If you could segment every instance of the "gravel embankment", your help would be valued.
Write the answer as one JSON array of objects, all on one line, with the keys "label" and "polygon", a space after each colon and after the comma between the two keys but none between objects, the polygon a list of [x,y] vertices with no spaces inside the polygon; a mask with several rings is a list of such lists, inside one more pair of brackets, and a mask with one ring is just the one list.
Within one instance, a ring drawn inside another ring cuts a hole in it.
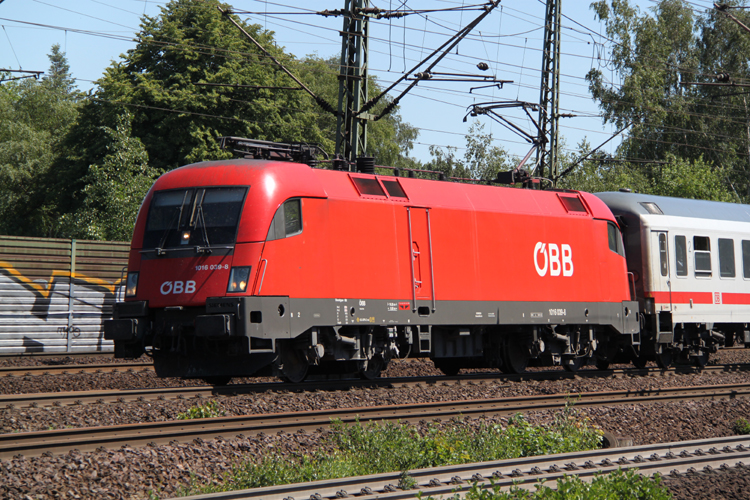
[{"label": "gravel embankment", "polygon": [[[204,482],[220,477],[236,462],[275,452],[286,454],[318,450],[324,432],[218,439],[154,447],[127,448],[89,453],[72,452],[63,456],[15,459],[0,462],[0,498],[134,498],[147,498],[150,490],[164,498],[177,493],[192,481]],[[283,391],[217,398],[227,415],[286,411],[314,411],[322,408],[367,406],[443,400],[480,399],[566,392],[638,389],[744,382],[750,379],[749,373],[704,374],[665,377],[501,383],[444,387],[435,386],[407,389],[359,389],[342,392],[288,393]],[[673,441],[731,435],[731,426],[737,418],[750,418],[750,400],[734,400],[637,405],[579,409],[580,413],[605,430],[633,438],[635,444]],[[84,426],[172,419],[192,405],[191,401],[159,401],[153,402],[100,404],[61,408],[37,408],[0,410],[0,424],[3,433],[69,426]],[[39,387],[55,387],[59,390],[148,387],[165,383],[146,373],[91,374],[4,378],[0,382],[3,392],[40,392]],[[732,472],[664,480],[677,499],[720,498],[732,499],[747,498],[748,484],[747,471]],[[393,363],[387,375],[428,375],[437,372],[430,362]],[[722,363],[740,363],[750,360],[750,351],[731,350],[713,358]],[[555,414],[545,411],[529,413],[528,420],[534,423],[548,422]]]},{"label": "gravel embankment", "polygon": [[[63,456],[43,457],[26,459],[20,458],[0,462],[0,498],[38,498],[147,498],[150,491],[158,493],[162,498],[174,495],[193,481],[201,483],[219,478],[231,469],[232,464],[271,453],[291,454],[312,452],[319,449],[326,431],[310,433],[302,433],[225,439],[197,440],[191,443],[138,448],[126,448],[89,453],[72,452]],[[731,422],[738,417],[750,415],[750,402],[746,400],[708,402],[699,404],[681,403],[611,408],[580,409],[580,414],[606,430],[619,433],[626,429],[636,444],[731,435]],[[695,478],[671,479],[666,483],[675,494],[675,499],[746,499],[746,476],[733,471],[712,484],[703,484]],[[533,423],[545,423],[553,418],[554,412],[530,412],[526,419]],[[504,419],[490,419],[503,424]]]},{"label": "gravel embankment", "polygon": [[[285,391],[282,383],[277,391],[257,394],[244,394],[217,398],[227,416],[278,412],[311,411],[335,408],[350,408],[437,401],[502,398],[549,394],[591,392],[610,390],[642,391],[673,387],[742,383],[750,380],[750,372],[699,373],[668,376],[536,381],[514,382],[497,381],[479,385],[465,384],[458,386],[427,385],[415,388],[356,389],[334,392],[293,393]],[[5,433],[67,427],[110,425],[171,420],[195,404],[195,400],[138,402],[89,404],[78,406],[0,409],[0,431]],[[198,380],[158,379],[153,372],[136,372],[129,373],[112,373],[3,377],[0,392],[9,394],[107,389],[147,388],[203,384]],[[387,376],[429,375],[437,371],[430,361],[417,360],[408,362],[395,362],[388,368]],[[728,351],[721,356],[750,359],[750,351]]]}]

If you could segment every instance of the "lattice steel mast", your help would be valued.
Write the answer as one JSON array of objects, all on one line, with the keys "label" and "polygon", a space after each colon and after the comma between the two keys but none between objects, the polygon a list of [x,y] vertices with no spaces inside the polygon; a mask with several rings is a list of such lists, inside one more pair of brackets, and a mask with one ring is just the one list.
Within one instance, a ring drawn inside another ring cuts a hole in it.
[{"label": "lattice steel mast", "polygon": [[369,17],[363,14],[364,10],[369,8],[369,0],[345,0],[342,36],[342,49],[340,61],[339,94],[335,153],[352,163],[362,154],[366,154],[367,134],[367,122],[371,117],[367,113],[357,114],[362,104],[368,100],[368,43]]},{"label": "lattice steel mast", "polygon": [[541,131],[540,146],[537,151],[538,175],[552,180],[553,188],[555,185],[558,171],[559,107],[559,75],[560,53],[560,24],[561,12],[560,8],[561,0],[547,0],[546,6],[545,27],[540,95],[539,126]]}]

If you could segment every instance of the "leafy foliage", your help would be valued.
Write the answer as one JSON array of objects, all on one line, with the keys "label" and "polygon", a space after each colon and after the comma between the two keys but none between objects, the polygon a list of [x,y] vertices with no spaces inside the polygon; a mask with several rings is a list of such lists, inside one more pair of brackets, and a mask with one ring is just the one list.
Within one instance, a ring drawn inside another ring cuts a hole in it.
[{"label": "leafy foliage", "polygon": [[736,420],[733,426],[733,430],[736,434],[741,435],[745,435],[750,434],[750,423],[747,419],[741,418]]},{"label": "leafy foliage", "polygon": [[[587,76],[593,97],[598,101],[605,120],[618,126],[633,124],[618,151],[620,165],[584,165],[578,169],[588,178],[631,180],[641,191],[680,197],[738,201],[750,200],[750,183],[747,175],[750,170],[750,115],[745,94],[714,86],[696,85],[691,83],[715,83],[714,75],[729,71],[734,79],[750,78],[745,56],[750,48],[750,37],[728,18],[711,8],[702,14],[684,0],[661,0],[647,13],[642,13],[626,0],[599,0],[591,5],[597,17],[605,23],[607,36],[613,41],[608,69],[618,75],[621,85],[610,83],[601,68],[592,69]],[[746,22],[750,21],[750,15],[743,11],[732,11]]]},{"label": "leafy foliage", "polygon": [[557,481],[557,488],[553,489],[540,483],[535,486],[537,491],[533,492],[514,485],[509,491],[500,491],[500,487],[494,484],[489,488],[484,488],[478,484],[474,484],[466,496],[466,500],[562,500],[566,499],[587,500],[667,500],[671,499],[670,493],[661,483],[661,478],[657,475],[652,479],[638,474],[637,470],[630,469],[625,471],[619,469],[609,474],[597,474],[591,483],[585,482],[577,476],[565,476]]},{"label": "leafy foliage", "polygon": [[46,236],[51,234],[50,224],[41,208],[45,203],[45,179],[56,174],[53,165],[63,138],[75,121],[78,114],[78,94],[73,85],[64,56],[56,45],[52,47],[50,76],[40,81],[29,79],[0,85],[0,233],[5,234]]},{"label": "leafy foliage", "polygon": [[[216,0],[172,0],[163,7],[158,17],[143,17],[135,47],[107,68],[94,91],[85,96],[78,92],[64,53],[53,45],[48,75],[42,82],[30,81],[0,85],[0,215],[0,232],[5,234],[129,240],[142,196],[159,173],[192,162],[230,158],[231,154],[218,148],[218,136],[241,136],[270,141],[319,143],[330,153],[334,150],[336,118],[321,109],[295,82],[255,46],[218,10],[230,8]],[[299,75],[313,91],[335,107],[338,96],[338,66],[335,59],[325,60],[310,56],[299,61],[275,44],[273,33],[230,16],[279,61]],[[418,131],[403,121],[397,111],[369,126],[368,154],[376,156],[378,163],[403,167],[417,164],[408,156]],[[371,93],[381,92],[375,81],[370,80]],[[386,98],[375,111],[390,103]]]},{"label": "leafy foliage", "polygon": [[512,158],[507,151],[500,147],[492,145],[493,135],[484,133],[484,125],[476,120],[471,126],[466,137],[466,148],[463,158],[456,157],[456,149],[448,147],[444,149],[437,146],[430,146],[430,152],[434,159],[424,166],[425,169],[441,172],[447,177],[453,177],[465,179],[488,180],[495,178],[498,172],[511,170],[517,163],[516,159]]},{"label": "leafy foliage", "polygon": [[187,412],[179,413],[176,419],[184,420],[220,417],[226,414],[220,407],[219,402],[212,400],[204,404],[192,407]]},{"label": "leafy foliage", "polygon": [[362,424],[346,425],[339,421],[332,422],[332,432],[322,447],[323,451],[290,457],[272,454],[236,465],[220,486],[193,486],[193,490],[202,492],[223,491],[385,472],[402,471],[401,482],[404,487],[413,487],[406,471],[420,468],[521,457],[542,454],[560,453],[598,448],[602,441],[602,433],[585,418],[581,419],[569,405],[547,426],[532,426],[520,415],[513,417],[505,427],[485,423],[474,426],[467,422],[455,421],[442,427],[432,424],[421,434],[416,428],[404,423]]},{"label": "leafy foliage", "polygon": [[64,233],[79,238],[105,240],[130,240],[135,222],[141,203],[149,189],[161,172],[149,165],[148,156],[140,140],[131,136],[130,114],[126,112],[117,118],[117,128],[101,127],[109,141],[106,147],[107,153],[99,164],[90,165],[88,174],[83,180],[83,206],[75,212],[62,215],[58,222]]}]

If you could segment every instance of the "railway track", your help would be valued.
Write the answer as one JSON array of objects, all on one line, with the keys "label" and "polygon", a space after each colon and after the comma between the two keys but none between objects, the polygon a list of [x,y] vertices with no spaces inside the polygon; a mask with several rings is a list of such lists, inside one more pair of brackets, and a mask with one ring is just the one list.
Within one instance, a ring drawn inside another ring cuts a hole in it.
[{"label": "railway track", "polygon": [[302,483],[186,497],[181,497],[186,500],[281,500],[292,498],[307,498],[319,500],[337,499],[355,496],[359,499],[403,500],[430,496],[434,498],[451,498],[457,493],[466,493],[475,482],[489,487],[489,478],[504,491],[515,485],[531,490],[540,481],[545,481],[545,485],[554,488],[558,479],[565,475],[576,475],[585,480],[591,481],[596,473],[609,473],[620,469],[637,469],[644,475],[709,474],[733,468],[744,468],[750,459],[750,436],[734,436],[693,441],[655,444],[624,448],[612,448],[566,454],[542,456],[432,468],[408,471],[416,485],[413,489],[403,490],[399,488],[401,472]]},{"label": "railway track", "polygon": [[[603,371],[592,369],[583,369],[576,372],[569,372],[561,370],[550,370],[530,371],[522,374],[484,373],[463,374],[457,377],[433,376],[419,377],[426,383],[433,381],[459,378],[467,380],[480,379],[534,380],[545,379],[572,379],[578,377],[595,377],[608,376],[612,377],[635,376],[657,376],[669,373],[676,373],[685,374],[702,372],[731,372],[750,371],[750,363],[736,364],[708,365],[702,369],[691,366],[679,366],[664,370],[656,367],[612,369]],[[63,375],[90,373],[120,373],[132,371],[143,372],[154,372],[153,363],[134,363],[73,364],[65,365],[12,366],[0,367],[0,377],[11,377]],[[333,375],[328,378],[311,376],[307,385],[328,380],[346,379],[346,377]]]},{"label": "railway track", "polygon": [[[369,381],[354,379],[312,380],[298,384],[287,384],[279,381],[221,386],[201,386],[148,389],[59,392],[0,395],[0,408],[43,407],[145,401],[194,399],[278,391],[300,392],[346,390],[353,387],[384,388],[404,388],[435,385],[478,385],[496,382],[534,380],[560,380],[584,378],[652,376],[670,376],[682,373],[696,373],[695,368],[678,368],[667,371],[655,368],[623,369],[602,371],[586,370],[574,373],[562,371],[543,371],[514,375],[486,373],[470,374],[453,377],[436,376],[418,377],[381,378]],[[129,371],[146,372],[150,365],[134,364],[130,365],[119,365],[116,369],[109,365],[90,365],[95,367],[108,366],[110,371],[93,367],[93,373],[120,373]],[[742,365],[718,365],[705,367],[703,371],[707,373],[733,373],[750,370],[750,364]]]},{"label": "railway track", "polygon": [[344,422],[394,420],[413,422],[455,418],[506,415],[533,410],[560,409],[572,399],[578,407],[607,406],[690,400],[709,400],[746,398],[750,396],[750,384],[738,384],[636,391],[609,391],[574,395],[562,394],[483,400],[439,402],[386,406],[336,409],[299,413],[279,413],[133,424],[17,433],[0,435],[0,459],[7,459],[16,455],[35,456],[51,453],[65,453],[73,449],[92,451],[102,447],[139,446],[150,444],[164,444],[173,441],[187,442],[198,438],[207,439],[223,436],[231,437],[235,435],[301,431],[309,432],[328,425],[333,418]]},{"label": "railway track", "polygon": [[15,377],[30,376],[53,375],[61,375],[95,373],[113,373],[136,372],[154,372],[153,364],[149,363],[105,363],[103,364],[82,364],[60,365],[50,365],[19,367],[0,367],[0,377]]}]

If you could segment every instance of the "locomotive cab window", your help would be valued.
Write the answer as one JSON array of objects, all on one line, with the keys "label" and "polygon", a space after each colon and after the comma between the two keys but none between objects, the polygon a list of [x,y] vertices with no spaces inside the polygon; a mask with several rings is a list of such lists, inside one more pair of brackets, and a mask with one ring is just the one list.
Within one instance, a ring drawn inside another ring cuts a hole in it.
[{"label": "locomotive cab window", "polygon": [[719,247],[719,257],[720,277],[725,278],[734,278],[736,274],[735,267],[734,245],[732,239],[724,239],[720,238],[718,241]]},{"label": "locomotive cab window", "polygon": [[750,241],[746,240],[742,240],[742,249],[743,271],[743,277],[750,280]]},{"label": "locomotive cab window", "polygon": [[240,215],[247,190],[247,187],[204,187],[155,192],[151,202],[143,239],[143,249],[159,248],[164,249],[186,247],[209,247],[217,245],[231,245],[235,242]]},{"label": "locomotive cab window", "polygon": [[301,203],[301,199],[291,199],[283,203],[277,210],[272,221],[266,240],[269,241],[280,239],[296,235],[301,233],[303,228],[302,222]]},{"label": "locomotive cab window", "polygon": [[608,222],[608,241],[609,249],[614,252],[624,257],[624,252],[621,233],[617,226],[611,222]]},{"label": "locomotive cab window", "polygon": [[710,241],[709,237],[701,236],[694,236],[693,247],[694,251],[695,271],[695,277],[709,277],[712,275],[710,249]]},{"label": "locomotive cab window", "polygon": [[675,267],[676,275],[680,277],[684,277],[688,275],[687,262],[687,248],[686,237],[683,235],[678,235],[674,237],[675,255]]}]

